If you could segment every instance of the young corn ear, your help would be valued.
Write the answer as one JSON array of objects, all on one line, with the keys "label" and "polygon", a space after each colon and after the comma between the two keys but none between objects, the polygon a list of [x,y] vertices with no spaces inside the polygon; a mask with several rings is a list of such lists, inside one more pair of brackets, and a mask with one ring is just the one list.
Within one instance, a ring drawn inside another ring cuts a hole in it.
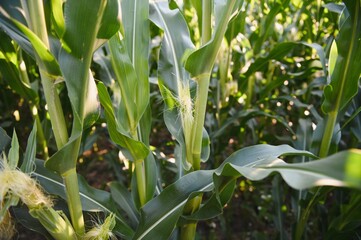
[{"label": "young corn ear", "polygon": [[41,206],[38,208],[34,208],[29,210],[30,215],[35,218],[39,220],[40,222],[46,229],[51,235],[54,239],[61,240],[65,239],[72,240],[78,240],[77,236],[70,222],[66,216],[62,211],[56,211],[52,208]]},{"label": "young corn ear", "polygon": [[51,198],[46,195],[36,181],[29,176],[29,175],[18,170],[10,167],[5,156],[3,160],[0,159],[0,184],[0,201],[1,205],[0,212],[4,212],[4,215],[0,223],[0,239],[11,239],[14,233],[14,228],[11,222],[10,214],[8,213],[7,208],[11,205],[16,205],[8,202],[15,198],[20,199],[29,209],[29,214],[38,219],[41,223],[54,238],[55,239],[77,239],[76,235],[72,226],[63,213],[55,211],[52,207],[53,204]]},{"label": "young corn ear", "polygon": [[192,138],[192,128],[194,120],[193,111],[193,102],[190,94],[190,90],[189,83],[187,82],[185,83],[180,83],[178,87],[179,92],[178,95],[179,106],[181,119],[182,121],[182,129],[183,127],[184,136],[187,148],[186,153],[187,157],[187,161],[191,164],[193,164],[192,156],[190,147],[192,143],[191,144]]},{"label": "young corn ear", "polygon": [[115,216],[114,214],[110,214],[105,220],[103,224],[102,225],[95,223],[95,227],[88,231],[83,238],[85,240],[95,240],[112,239],[117,239],[113,233],[112,232],[113,227],[114,229],[115,223]]},{"label": "young corn ear", "polygon": [[35,208],[41,205],[43,206],[50,207],[52,206],[52,200],[47,196],[45,194],[35,180],[28,175],[18,170],[14,170],[9,167],[6,161],[0,161],[0,182],[2,183],[0,186],[0,202],[3,203],[5,199],[7,194],[11,194],[20,198],[22,202],[30,208]]}]

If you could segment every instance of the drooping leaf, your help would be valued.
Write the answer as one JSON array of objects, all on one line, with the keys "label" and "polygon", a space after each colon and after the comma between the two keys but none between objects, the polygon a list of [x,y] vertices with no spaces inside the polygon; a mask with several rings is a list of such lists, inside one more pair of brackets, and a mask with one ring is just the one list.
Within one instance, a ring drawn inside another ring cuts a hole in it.
[{"label": "drooping leaf", "polygon": [[34,33],[24,25],[18,21],[14,19],[12,19],[13,22],[15,26],[21,30],[28,38],[32,45],[36,53],[39,57],[39,59],[44,69],[46,69],[47,73],[54,78],[60,75],[60,70],[59,65],[55,58],[50,51],[37,35]]},{"label": "drooping leaf", "polygon": [[1,3],[0,10],[1,8],[0,15],[0,26],[4,31],[8,35],[21,46],[21,48],[25,50],[29,55],[35,57],[33,48],[29,40],[23,32],[18,29],[10,19],[11,18],[15,19],[21,23],[26,25],[26,21],[22,10],[20,0],[14,0],[12,1],[6,1]]},{"label": "drooping leaf", "polygon": [[[135,140],[131,138],[128,134],[122,127],[122,126],[115,117],[114,111],[113,109],[111,100],[106,88],[101,82],[97,84],[98,89],[99,97],[101,103],[104,108],[110,136],[113,141],[123,147],[129,150],[134,158],[141,159],[145,159],[149,152],[148,148],[141,142]],[[134,159],[129,159],[132,160]]]},{"label": "drooping leaf", "polygon": [[213,171],[205,171],[201,170],[201,171],[192,172],[184,176],[177,182],[169,186],[156,197],[147,203],[141,210],[141,216],[140,223],[133,239],[152,239],[156,238],[161,239],[167,239],[171,234],[178,220],[182,213],[184,206],[188,200],[189,197],[192,193],[200,191],[210,191],[212,188],[212,177]]},{"label": "drooping leaf", "polygon": [[[199,192],[207,192],[213,190],[215,186],[227,186],[227,181],[232,181],[236,177],[243,176],[251,180],[261,180],[267,177],[274,172],[279,172],[288,185],[299,190],[316,186],[343,186],[361,189],[361,151],[355,149],[342,152],[323,159],[305,163],[289,164],[278,158],[281,156],[302,155],[314,157],[312,153],[297,150],[287,145],[275,146],[262,144],[245,148],[234,153],[216,170],[200,171],[193,172],[184,176],[176,182],[168,187],[158,196],[146,204],[141,210],[141,221],[133,239],[151,239],[156,236],[159,238],[168,238],[172,231],[180,216],[185,203]],[[220,189],[215,189],[216,193]]]}]

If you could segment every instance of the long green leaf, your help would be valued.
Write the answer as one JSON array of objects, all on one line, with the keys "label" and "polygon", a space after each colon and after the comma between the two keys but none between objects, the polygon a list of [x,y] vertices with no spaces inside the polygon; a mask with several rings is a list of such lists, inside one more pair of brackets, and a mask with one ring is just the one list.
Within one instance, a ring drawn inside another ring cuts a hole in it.
[{"label": "long green leaf", "polygon": [[[312,153],[297,150],[287,145],[276,146],[266,145],[255,145],[238,151],[231,155],[220,167],[215,170],[203,171],[197,171],[186,175],[167,188],[158,196],[144,206],[141,210],[141,221],[133,239],[151,239],[155,237],[165,239],[169,237],[171,233],[180,216],[185,203],[196,193],[210,191],[216,186],[225,186],[226,182],[242,175],[251,180],[261,180],[267,177],[274,172],[280,173],[284,180],[292,187],[298,189],[303,189],[315,186],[343,186],[361,189],[361,150],[350,150],[338,153],[327,158],[306,163],[289,164],[280,159],[279,156],[300,155],[314,157]],[[219,200],[219,204],[223,203]]]},{"label": "long green leaf", "polygon": [[34,166],[36,153],[36,147],[37,143],[36,139],[37,127],[36,123],[35,123],[31,132],[28,138],[26,150],[24,155],[24,159],[22,164],[20,168],[22,172],[26,173],[30,173],[34,170]]},{"label": "long green leaf", "polygon": [[137,118],[140,119],[146,109],[149,102],[149,81],[148,77],[149,73],[148,68],[149,42],[149,22],[148,18],[149,12],[149,5],[148,0],[125,0],[121,1],[122,9],[122,18],[124,27],[126,48],[131,61],[132,62],[137,75],[138,81],[134,83],[136,87],[136,95],[134,96],[137,108],[133,110],[137,111]]},{"label": "long green leaf", "polygon": [[[329,85],[324,88],[324,100],[322,106],[322,110],[326,113],[333,111],[339,111],[343,109],[356,94],[358,89],[358,82],[361,71],[361,10],[360,1],[345,0],[346,7],[341,18],[339,33],[336,39],[337,49],[337,56],[336,63],[330,65],[335,65],[331,77],[330,75],[331,81]],[[331,63],[336,60],[330,59]]]},{"label": "long green leaf", "polygon": [[110,183],[111,195],[114,200],[118,205],[118,207],[125,211],[125,212],[128,216],[135,227],[139,222],[139,214],[135,206],[130,193],[124,186],[119,183],[115,182]]},{"label": "long green leaf", "polygon": [[117,106],[116,113],[117,118],[122,119],[125,113],[127,115],[126,121],[122,121],[123,128],[128,132],[135,132],[140,118],[137,111],[137,103],[135,98],[137,90],[138,84],[138,80],[136,72],[129,56],[125,45],[121,38],[120,34],[117,34],[111,38],[109,42],[109,48],[111,55],[111,62],[121,94],[121,99],[114,104]]},{"label": "long green leaf", "polygon": [[212,179],[213,171],[207,171],[199,170],[201,171],[191,172],[183,177],[175,183],[169,186],[158,196],[146,204],[141,210],[141,216],[140,223],[133,239],[167,239],[171,234],[179,217],[182,215],[183,208],[189,197],[192,193],[200,191],[209,191],[213,188]]},{"label": "long green leaf", "polygon": [[18,21],[14,19],[12,19],[13,23],[27,36],[33,47],[40,59],[41,63],[42,64],[43,64],[45,69],[47,70],[48,74],[54,78],[60,75],[60,70],[59,65],[55,58],[50,51],[37,35],[34,33],[24,25]]},{"label": "long green leaf", "polygon": [[123,147],[129,150],[134,158],[141,159],[145,159],[149,152],[148,148],[142,142],[132,139],[115,117],[115,116],[110,97],[104,84],[99,82],[97,85],[98,89],[99,97],[101,103],[104,108],[110,136],[113,141]]},{"label": "long green leaf", "polygon": [[211,40],[206,44],[199,49],[190,54],[186,61],[185,67],[192,75],[196,77],[202,74],[210,72],[213,66],[215,60],[225,32],[226,32],[227,26],[231,16],[235,12],[237,12],[239,7],[240,1],[236,0],[229,0],[227,1],[216,1],[215,13],[215,17],[216,21],[215,30]]}]

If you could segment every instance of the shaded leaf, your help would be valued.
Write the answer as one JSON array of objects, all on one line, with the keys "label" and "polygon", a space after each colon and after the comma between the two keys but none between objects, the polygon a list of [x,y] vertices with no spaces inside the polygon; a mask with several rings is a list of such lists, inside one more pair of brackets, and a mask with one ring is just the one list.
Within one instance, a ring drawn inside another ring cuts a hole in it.
[{"label": "shaded leaf", "polygon": [[24,156],[23,162],[20,168],[22,172],[27,173],[31,173],[34,169],[35,160],[36,152],[37,140],[36,142],[37,127],[35,122],[32,130],[28,138],[26,150]]}]

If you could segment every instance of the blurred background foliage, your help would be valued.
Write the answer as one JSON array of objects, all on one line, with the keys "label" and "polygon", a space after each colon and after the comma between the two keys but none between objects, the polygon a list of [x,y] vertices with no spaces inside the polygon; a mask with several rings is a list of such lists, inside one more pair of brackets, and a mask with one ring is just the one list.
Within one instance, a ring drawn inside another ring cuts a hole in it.
[{"label": "blurred background foliage", "polygon": [[[260,143],[293,145],[297,149],[312,150],[312,136],[317,125],[324,116],[321,109],[324,87],[328,82],[328,61],[332,42],[338,32],[339,15],[343,7],[340,1],[322,0],[245,0],[241,11],[230,23],[217,58],[211,77],[205,124],[211,139],[210,160],[202,164],[203,169],[216,169],[230,154],[239,149]],[[280,177],[276,176],[260,182],[252,182],[240,177],[232,200],[226,205],[223,214],[215,219],[200,222],[197,239],[288,239],[293,234],[295,221],[300,217],[298,206],[295,202],[299,194],[304,194],[305,208],[312,195],[296,191],[283,184]],[[12,128],[16,128],[21,147],[25,149],[26,140],[32,128],[33,120],[42,124],[43,134],[48,143],[50,155],[56,149],[47,113],[40,110],[44,104],[42,90],[39,86],[39,74],[35,61],[4,33],[0,30],[0,126],[11,136]],[[130,186],[131,164],[124,156],[119,146],[110,141],[106,128],[105,119],[102,115],[93,127],[84,132],[78,169],[91,186],[109,191],[108,182],[116,179],[126,186]],[[361,215],[360,205],[346,205],[360,199],[360,194],[351,194],[349,190],[339,189],[325,193],[323,200],[314,205],[308,219],[306,235],[309,239],[317,239],[321,236],[331,239],[360,239],[361,233],[360,223]],[[151,81],[150,104],[152,118],[150,145],[156,159],[160,189],[177,180],[177,163],[175,153],[175,143],[163,121],[163,100],[158,88],[156,76],[159,50],[163,33],[150,22],[151,35],[149,65]],[[361,97],[360,92],[352,101],[340,123],[341,132],[338,150],[361,147],[361,118],[359,113]],[[115,98],[118,91],[110,68],[109,49],[104,46],[95,53],[91,67],[95,79],[102,82],[112,90]],[[200,46],[200,20],[197,16],[198,0],[172,0],[170,6],[180,9],[187,22],[194,45]],[[71,122],[71,107],[61,79],[57,79],[61,99],[67,122]],[[351,215],[349,223],[340,219],[340,209]],[[44,156],[45,152],[39,151],[37,156]]]}]

